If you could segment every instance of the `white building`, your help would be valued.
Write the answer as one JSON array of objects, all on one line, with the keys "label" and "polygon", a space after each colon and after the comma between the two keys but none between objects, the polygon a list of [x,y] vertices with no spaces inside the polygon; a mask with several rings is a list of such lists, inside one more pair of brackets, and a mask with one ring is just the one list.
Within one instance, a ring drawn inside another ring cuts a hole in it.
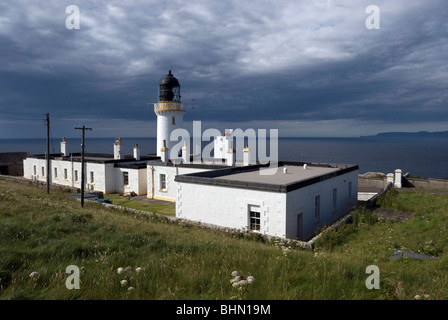
[{"label": "white building", "polygon": [[[186,110],[180,99],[180,86],[178,80],[170,72],[159,82],[159,102],[154,105],[154,111],[157,116],[157,155],[140,157],[139,147],[135,145],[132,157],[122,155],[121,139],[114,140],[114,155],[96,154],[86,154],[85,159],[86,185],[81,187],[81,154],[68,152],[68,144],[64,138],[61,144],[61,153],[50,155],[50,181],[56,184],[108,193],[123,193],[132,191],[139,195],[146,195],[148,198],[176,202],[176,216],[180,218],[279,237],[305,240],[313,236],[317,230],[329,225],[343,216],[357,203],[358,177],[358,165],[307,164],[300,162],[279,162],[277,173],[270,175],[261,175],[259,170],[266,170],[270,164],[262,165],[256,163],[256,155],[246,146],[243,151],[243,162],[236,164],[233,131],[229,129],[221,136],[215,137],[214,146],[214,158],[212,162],[197,161],[197,149],[194,156],[189,154],[186,140],[181,156],[171,159],[170,151],[176,142],[169,141],[172,131],[183,126],[183,116]],[[24,178],[46,182],[46,155],[33,155],[24,160]]]},{"label": "white building", "polygon": [[178,184],[176,200],[176,215],[182,218],[232,228],[241,229],[273,236],[288,238],[308,239],[319,229],[330,224],[344,215],[357,203],[356,193],[357,189],[358,166],[354,165],[341,166],[335,165],[308,164],[305,170],[302,163],[288,162],[280,162],[277,173],[273,175],[260,175],[260,170],[267,170],[262,166],[256,165],[243,167],[223,169],[177,176],[175,180]]},{"label": "white building", "polygon": [[[146,168],[146,161],[158,158],[153,156],[140,157],[137,150],[139,160],[129,157],[121,159],[122,155],[115,153],[116,159],[112,155],[104,154],[85,154],[85,184],[84,189],[92,191],[100,191],[104,193],[124,193],[132,191],[139,195],[146,195],[147,191]],[[59,154],[50,154],[50,182],[58,185],[70,187],[81,188],[81,153],[72,153],[66,155],[62,152]],[[37,180],[43,182],[47,181],[46,154],[29,155],[24,161],[24,177],[33,180]],[[63,151],[66,150],[68,142],[64,139],[61,145]],[[117,146],[117,140],[113,145]]]}]

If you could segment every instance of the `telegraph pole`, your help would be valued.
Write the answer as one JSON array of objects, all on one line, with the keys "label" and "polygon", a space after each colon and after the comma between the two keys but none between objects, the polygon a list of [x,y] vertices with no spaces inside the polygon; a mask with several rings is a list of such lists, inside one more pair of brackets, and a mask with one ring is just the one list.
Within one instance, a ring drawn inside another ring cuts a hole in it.
[{"label": "telegraph pole", "polygon": [[47,172],[46,177],[47,184],[46,185],[46,190],[49,195],[50,191],[50,147],[50,143],[49,139],[50,135],[50,124],[49,113],[47,113],[46,116],[47,137],[46,154],[46,168]]},{"label": "telegraph pole", "polygon": [[84,205],[84,192],[85,182],[84,178],[85,174],[84,162],[85,144],[85,130],[92,130],[92,128],[87,128],[83,125],[82,127],[75,126],[75,130],[76,129],[82,130],[82,141],[81,166],[81,207],[85,206]]}]

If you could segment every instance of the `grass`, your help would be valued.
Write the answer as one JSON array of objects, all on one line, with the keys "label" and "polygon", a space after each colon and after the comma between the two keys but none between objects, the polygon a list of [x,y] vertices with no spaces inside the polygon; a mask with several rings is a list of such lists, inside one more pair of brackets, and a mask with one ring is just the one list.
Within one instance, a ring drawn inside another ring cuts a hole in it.
[{"label": "grass", "polygon": [[[78,201],[68,197],[66,192],[55,190],[48,196],[43,189],[27,184],[0,180],[0,299],[229,299],[237,294],[230,282],[233,270],[256,277],[256,282],[248,286],[244,294],[244,299],[413,299],[416,294],[426,293],[433,299],[448,299],[448,233],[448,195],[397,193],[391,192],[379,201],[381,206],[415,211],[414,217],[406,222],[387,223],[375,220],[368,212],[359,209],[352,223],[322,238],[314,251],[299,249],[286,250],[279,245],[242,233],[229,234],[214,230],[207,230],[183,223],[174,223],[162,218],[131,214],[88,201],[82,210]],[[437,255],[437,260],[388,259],[395,248]],[[81,271],[80,290],[68,290],[64,284],[68,276],[64,271],[68,265],[77,265]],[[380,268],[380,290],[366,290],[366,267],[373,264]],[[117,274],[117,267],[142,267],[145,271]],[[33,279],[28,276],[35,270],[41,275]],[[128,280],[128,286],[121,286],[120,280]],[[130,285],[136,289],[131,292],[127,290]]]},{"label": "grass", "polygon": [[161,214],[169,216],[175,216],[175,204],[150,203],[134,200],[134,199],[118,195],[119,194],[106,194],[103,198],[109,198],[113,204],[129,208],[136,209],[153,213]]}]

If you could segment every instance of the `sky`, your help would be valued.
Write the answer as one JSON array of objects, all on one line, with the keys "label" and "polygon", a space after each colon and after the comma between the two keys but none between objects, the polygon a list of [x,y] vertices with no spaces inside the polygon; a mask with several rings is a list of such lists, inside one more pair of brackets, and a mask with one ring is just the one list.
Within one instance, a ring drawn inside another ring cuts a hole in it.
[{"label": "sky", "polygon": [[[89,137],[156,137],[156,119],[152,103],[157,102],[159,81],[170,69],[180,83],[182,100],[187,109],[184,118],[186,128],[190,129],[193,121],[202,121],[202,128],[231,129],[278,129],[279,137],[354,137],[393,131],[448,131],[448,7],[444,0],[383,0],[245,1],[223,0],[155,1],[95,1],[55,0],[35,1],[9,0],[0,2],[0,138],[46,138],[45,114],[49,112],[52,136],[78,137],[80,133],[74,126],[92,127]],[[79,28],[70,28],[75,22],[73,12],[66,8],[75,4],[79,9]],[[373,12],[365,10],[370,4],[379,8],[379,20],[372,20]],[[367,28],[368,22],[380,28]]]}]

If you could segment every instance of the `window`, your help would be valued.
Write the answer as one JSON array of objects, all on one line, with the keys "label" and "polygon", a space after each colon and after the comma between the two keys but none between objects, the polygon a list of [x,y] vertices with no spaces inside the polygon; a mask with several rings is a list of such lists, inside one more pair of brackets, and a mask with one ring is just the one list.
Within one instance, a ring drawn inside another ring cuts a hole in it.
[{"label": "window", "polygon": [[166,190],[166,175],[164,174],[160,174],[160,190]]},{"label": "window", "polygon": [[173,115],[172,120],[172,125],[173,125],[177,124],[175,122],[175,118]]},{"label": "window", "polygon": [[319,221],[320,219],[320,195],[316,195],[318,196],[315,196],[315,201],[314,208],[315,210],[314,215],[315,221]]},{"label": "window", "polygon": [[349,200],[352,200],[352,184],[351,180],[348,184],[348,196]]},{"label": "window", "polygon": [[57,178],[57,168],[54,168],[54,178]]},{"label": "window", "polygon": [[75,176],[74,179],[76,181],[78,181],[78,170],[75,170],[74,175]]},{"label": "window", "polygon": [[34,175],[37,175],[37,169],[35,165],[34,165],[33,169],[34,171]]},{"label": "window", "polygon": [[67,169],[64,169],[64,179],[68,179]]},{"label": "window", "polygon": [[334,188],[333,191],[333,211],[337,211],[337,188]]},{"label": "window", "polygon": [[260,220],[261,222],[260,215],[260,207],[258,206],[249,205],[249,230],[252,231],[260,231]]},{"label": "window", "polygon": [[94,183],[94,173],[92,170],[90,173],[90,183]]},{"label": "window", "polygon": [[129,185],[129,176],[128,172],[123,172],[123,184],[125,185]]},{"label": "window", "polygon": [[43,166],[41,169],[42,173],[42,177],[46,176],[45,175],[45,169]]}]

